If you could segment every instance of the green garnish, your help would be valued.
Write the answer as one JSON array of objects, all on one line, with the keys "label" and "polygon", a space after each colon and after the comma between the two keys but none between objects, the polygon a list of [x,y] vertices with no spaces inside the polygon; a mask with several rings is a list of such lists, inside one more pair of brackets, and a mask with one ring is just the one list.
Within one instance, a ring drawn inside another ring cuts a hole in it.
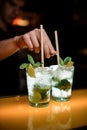
[{"label": "green garnish", "polygon": [[30,98],[31,102],[35,103],[40,101],[42,97],[41,98],[41,94],[37,91],[33,91],[33,96],[30,96]]},{"label": "green garnish", "polygon": [[60,65],[64,66],[64,65],[68,67],[73,66],[74,62],[73,62],[71,57],[67,56],[69,57],[67,57],[63,60],[60,56]]},{"label": "green garnish", "polygon": [[50,86],[43,86],[43,88],[41,88],[41,85],[37,84],[35,84],[34,87],[34,91],[38,91],[36,92],[40,93],[42,101],[44,98],[48,98],[47,97],[48,94],[47,94],[50,89]]},{"label": "green garnish", "polygon": [[21,69],[23,69],[28,68],[29,64],[30,63],[33,67],[34,68],[40,67],[41,65],[41,63],[40,62],[36,62],[36,64],[32,56],[28,54],[27,56],[28,58],[29,63],[23,63],[18,67]]},{"label": "green garnish", "polygon": [[25,69],[26,68],[29,76],[34,77],[35,77],[35,70],[34,69],[41,66],[41,63],[40,62],[36,62],[36,64],[32,56],[28,54],[27,56],[28,60],[29,63],[23,63],[18,67],[21,69]]},{"label": "green garnish", "polygon": [[69,81],[67,79],[63,79],[54,87],[61,89],[62,90],[66,90],[66,91],[70,89],[71,85]]}]

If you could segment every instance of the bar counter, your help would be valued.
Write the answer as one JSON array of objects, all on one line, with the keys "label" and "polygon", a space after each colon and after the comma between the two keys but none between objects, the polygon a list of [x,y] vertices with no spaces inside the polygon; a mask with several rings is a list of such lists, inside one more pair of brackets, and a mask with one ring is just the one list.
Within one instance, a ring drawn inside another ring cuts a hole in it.
[{"label": "bar counter", "polygon": [[80,89],[76,90],[73,90],[72,92],[72,96],[70,100],[71,101],[63,102],[56,102],[51,99],[50,103],[48,107],[40,108],[35,108],[30,106],[29,104],[27,95],[22,95],[6,97],[1,97],[0,100],[0,130],[74,130],[87,129],[87,89]]}]

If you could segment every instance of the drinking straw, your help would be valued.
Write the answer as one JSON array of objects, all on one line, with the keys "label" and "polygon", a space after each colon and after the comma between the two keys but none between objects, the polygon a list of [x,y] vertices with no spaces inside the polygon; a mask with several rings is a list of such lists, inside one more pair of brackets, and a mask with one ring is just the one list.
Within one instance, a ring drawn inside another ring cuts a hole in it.
[{"label": "drinking straw", "polygon": [[54,31],[55,37],[56,49],[57,60],[58,66],[60,64],[59,59],[60,55],[59,57],[59,48],[58,35],[57,30]]},{"label": "drinking straw", "polygon": [[40,25],[41,35],[41,57],[42,67],[44,67],[44,55],[43,42],[43,25]]}]

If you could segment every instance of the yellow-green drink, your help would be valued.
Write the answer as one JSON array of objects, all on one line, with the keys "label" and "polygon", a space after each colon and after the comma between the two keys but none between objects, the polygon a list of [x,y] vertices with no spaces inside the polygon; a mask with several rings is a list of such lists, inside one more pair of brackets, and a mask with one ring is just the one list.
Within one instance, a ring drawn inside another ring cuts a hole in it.
[{"label": "yellow-green drink", "polygon": [[43,67],[39,67],[33,70],[35,71],[35,76],[33,77],[30,76],[26,70],[27,77],[27,81],[28,95],[29,102],[31,106],[37,107],[41,107],[48,106],[48,105],[50,101],[50,97],[51,81],[51,72],[49,68],[47,67],[45,67],[41,68]]}]

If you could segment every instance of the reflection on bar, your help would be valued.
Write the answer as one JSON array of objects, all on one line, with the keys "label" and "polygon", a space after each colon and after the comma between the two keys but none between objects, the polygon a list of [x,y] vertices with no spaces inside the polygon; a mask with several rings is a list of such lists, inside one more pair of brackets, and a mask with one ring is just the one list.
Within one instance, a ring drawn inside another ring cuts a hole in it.
[{"label": "reflection on bar", "polygon": [[10,130],[14,129],[19,130],[35,130],[37,129],[42,130],[46,129],[45,130],[51,129],[52,130],[68,130],[72,129],[73,130],[77,128],[84,127],[86,127],[87,129],[87,89],[82,89],[80,90],[74,90],[70,101],[64,102],[56,102],[51,99],[49,106],[44,108],[35,108],[29,105],[28,98],[27,96],[19,96],[3,98],[0,99],[0,129],[3,130]]}]

